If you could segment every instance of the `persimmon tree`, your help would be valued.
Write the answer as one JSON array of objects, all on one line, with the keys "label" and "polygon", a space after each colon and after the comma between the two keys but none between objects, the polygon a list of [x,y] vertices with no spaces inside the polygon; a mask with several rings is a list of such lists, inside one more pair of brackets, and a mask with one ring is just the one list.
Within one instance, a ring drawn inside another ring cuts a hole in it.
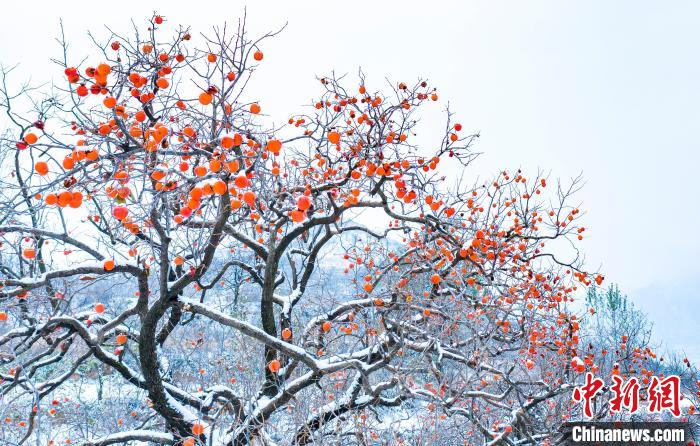
[{"label": "persimmon tree", "polygon": [[[425,81],[392,84],[385,92],[375,90],[362,75],[353,83],[332,76],[320,78],[318,99],[277,127],[264,114],[266,98],[252,98],[246,89],[256,69],[264,69],[263,45],[275,32],[251,39],[243,23],[195,36],[183,27],[167,33],[161,16],[152,17],[146,30],[135,30],[131,37],[111,32],[86,59],[72,56],[64,41],[59,81],[48,91],[9,85],[10,70],[3,69],[2,104],[4,111],[0,276],[0,389],[7,441],[22,444],[33,438],[106,445],[135,442],[238,445],[257,444],[430,444],[451,434],[449,444],[547,443],[562,417],[557,400],[593,365],[578,358],[578,317],[568,308],[578,288],[603,279],[583,271],[575,245],[584,235],[579,209],[568,202],[580,183],[550,185],[543,175],[504,170],[489,180],[468,185],[475,135],[467,134],[447,110],[445,130],[433,136],[431,148],[414,145],[419,107],[439,107],[438,92]],[[66,424],[75,406],[65,389],[75,378],[90,379],[87,366],[141,396],[137,407],[110,406],[89,430],[49,428]]]}]

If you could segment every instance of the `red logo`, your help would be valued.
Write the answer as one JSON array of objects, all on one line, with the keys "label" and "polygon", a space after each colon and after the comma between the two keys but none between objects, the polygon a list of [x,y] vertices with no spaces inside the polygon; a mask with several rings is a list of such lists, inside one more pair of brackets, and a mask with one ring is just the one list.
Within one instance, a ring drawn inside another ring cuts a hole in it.
[{"label": "red logo", "polygon": [[655,376],[651,380],[648,391],[649,401],[650,401],[649,410],[652,413],[658,413],[667,409],[676,417],[680,416],[680,378],[677,376],[670,376],[662,380]]},{"label": "red logo", "polygon": [[[647,409],[648,413],[660,413],[667,410],[676,417],[681,416],[680,405],[681,396],[680,389],[680,380],[678,376],[673,375],[661,379],[656,376],[652,377],[647,390],[649,403]],[[613,375],[610,389],[612,396],[608,403],[610,412],[614,414],[624,411],[633,414],[639,411],[639,395],[641,387],[637,378],[633,377],[626,381],[618,375]],[[574,388],[572,397],[573,401],[583,403],[583,413],[588,418],[593,418],[592,404],[597,394],[603,390],[605,383],[603,379],[595,377],[592,373],[588,372],[585,377],[585,382],[580,386]]]},{"label": "red logo", "polygon": [[597,394],[603,387],[605,383],[602,379],[594,377],[593,373],[587,372],[584,385],[575,388],[573,392],[573,400],[577,402],[583,401],[584,405],[584,413],[587,418],[592,418],[593,416],[591,405],[593,400]]}]

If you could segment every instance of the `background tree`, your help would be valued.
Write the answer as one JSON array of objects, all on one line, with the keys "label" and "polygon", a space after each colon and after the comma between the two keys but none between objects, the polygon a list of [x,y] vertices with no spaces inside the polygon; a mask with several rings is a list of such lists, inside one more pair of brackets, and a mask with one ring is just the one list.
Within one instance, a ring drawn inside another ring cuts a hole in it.
[{"label": "background tree", "polygon": [[[603,377],[609,377],[616,374],[626,378],[637,376],[641,383],[641,397],[645,398],[651,376],[661,376],[676,375],[681,378],[684,398],[683,404],[690,415],[695,414],[695,408],[698,403],[698,377],[696,369],[687,358],[683,358],[677,352],[669,351],[653,345],[652,338],[653,325],[649,318],[643,311],[636,307],[630,298],[621,292],[618,285],[612,283],[608,288],[588,287],[585,301],[589,313],[582,321],[582,344],[587,345],[588,358],[595,358],[596,373]],[[612,394],[607,387],[605,392],[596,400],[597,419],[609,419],[608,402]],[[643,410],[634,417],[627,413],[622,413],[616,416],[622,419],[658,419],[658,415],[650,415]],[[696,423],[698,418],[693,417]],[[642,407],[647,403],[643,401]]]},{"label": "background tree", "polygon": [[605,289],[592,287],[588,289],[585,301],[591,314],[587,317],[586,326],[587,339],[602,359],[598,361],[599,367],[609,372],[615,367],[620,367],[625,370],[633,368],[638,350],[650,347],[652,324],[644,313],[633,305],[630,299],[620,291],[616,283]]},{"label": "background tree", "polygon": [[[0,433],[4,441],[22,444],[31,439],[106,445],[136,441],[184,445],[432,443],[546,444],[568,413],[557,405],[594,361],[579,358],[579,318],[569,309],[578,288],[604,279],[583,271],[575,251],[561,249],[584,238],[579,209],[568,204],[580,181],[551,188],[545,177],[504,170],[487,182],[448,184],[448,173],[468,168],[475,156],[469,147],[476,136],[465,134],[448,110],[445,128],[428,150],[414,146],[417,109],[440,99],[426,81],[392,84],[386,93],[373,90],[361,75],[354,87],[333,76],[320,78],[320,98],[281,127],[272,127],[262,113],[265,103],[248,95],[245,87],[264,62],[263,42],[275,32],[251,39],[243,21],[195,38],[183,27],[167,35],[163,17],[155,15],[145,30],[135,29],[131,37],[113,33],[96,42],[95,54],[71,58],[66,41],[60,62],[66,84],[45,92],[8,86],[9,69],[2,70],[2,103],[8,125],[2,140],[3,182],[0,313],[2,358],[0,394],[8,428]],[[92,385],[95,361],[107,377],[102,401],[88,407],[74,403],[76,382]]]}]

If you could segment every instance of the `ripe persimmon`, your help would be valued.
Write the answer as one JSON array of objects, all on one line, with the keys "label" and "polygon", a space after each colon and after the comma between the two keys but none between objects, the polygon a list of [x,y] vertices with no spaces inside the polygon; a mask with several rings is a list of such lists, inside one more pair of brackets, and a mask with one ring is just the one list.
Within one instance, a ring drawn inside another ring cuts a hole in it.
[{"label": "ripe persimmon", "polygon": [[330,133],[329,131],[328,138],[329,142],[333,144],[338,144],[340,140],[340,135],[338,132],[332,131]]},{"label": "ripe persimmon", "polygon": [[280,361],[276,359],[274,359],[268,364],[268,368],[272,373],[276,373],[280,370],[281,366]]},{"label": "ripe persimmon", "polygon": [[169,81],[166,79],[162,77],[159,77],[156,81],[156,85],[161,89],[165,89],[169,87]]},{"label": "ripe persimmon", "polygon": [[195,436],[199,436],[203,434],[204,432],[204,427],[203,425],[199,423],[195,423],[192,427],[192,432]]},{"label": "ripe persimmon", "polygon": [[279,154],[281,149],[282,145],[281,141],[272,139],[274,140],[268,140],[266,147],[267,150],[275,154]]},{"label": "ripe persimmon", "polygon": [[128,209],[124,206],[115,206],[113,210],[113,216],[119,220],[123,220],[127,217],[129,213]]},{"label": "ripe persimmon", "polygon": [[212,187],[213,190],[215,194],[219,195],[223,195],[227,192],[227,187],[226,183],[222,180],[217,180]]},{"label": "ripe persimmon", "polygon": [[213,96],[207,92],[202,92],[199,96],[198,101],[203,105],[210,105],[213,99]]},{"label": "ripe persimmon", "polygon": [[234,145],[234,139],[228,136],[224,136],[221,140],[221,146],[226,149],[231,149]]},{"label": "ripe persimmon", "polygon": [[44,176],[48,174],[49,170],[48,165],[45,161],[40,161],[35,163],[35,170],[39,175]]},{"label": "ripe persimmon", "polygon": [[247,187],[249,185],[249,181],[244,173],[239,173],[241,174],[237,175],[234,181],[235,186],[240,189],[241,188]]},{"label": "ripe persimmon", "polygon": [[72,208],[79,208],[82,204],[83,196],[81,192],[77,191],[71,193],[71,199],[68,205]]},{"label": "ripe persimmon", "polygon": [[304,211],[308,210],[311,206],[311,201],[309,197],[305,195],[301,195],[297,200],[297,208],[302,211]]},{"label": "ripe persimmon", "polygon": [[108,64],[104,63],[97,65],[96,72],[101,76],[106,76],[110,74],[111,72],[111,68]]},{"label": "ripe persimmon", "polygon": [[73,196],[71,192],[67,191],[62,191],[58,196],[58,203],[59,207],[65,207],[69,205],[73,198]]},{"label": "ripe persimmon", "polygon": [[248,206],[252,207],[255,205],[256,195],[254,192],[250,191],[246,191],[243,195],[243,200]]}]

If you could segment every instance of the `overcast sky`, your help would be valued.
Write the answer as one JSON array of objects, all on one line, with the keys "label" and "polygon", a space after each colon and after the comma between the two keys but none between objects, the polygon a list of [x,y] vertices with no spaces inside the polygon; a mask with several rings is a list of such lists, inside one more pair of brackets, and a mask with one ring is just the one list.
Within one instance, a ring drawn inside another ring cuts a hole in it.
[{"label": "overcast sky", "polygon": [[[679,325],[679,318],[697,311],[700,276],[698,224],[698,124],[700,116],[700,2],[686,1],[443,1],[252,1],[247,3],[250,31],[261,33],[289,23],[282,35],[264,45],[265,58],[254,85],[267,111],[283,121],[319,92],[315,76],[331,72],[356,74],[359,66],[380,89],[386,77],[399,82],[425,76],[448,102],[465,129],[482,133],[477,149],[484,153],[466,176],[482,178],[503,168],[521,168],[534,174],[539,168],[565,180],[582,173],[587,184],[578,197],[587,213],[584,221],[589,230],[583,248],[591,270],[600,267],[610,281],[618,283],[657,323],[657,333],[671,345],[683,347],[698,360],[700,355],[691,320]],[[49,80],[50,57],[61,56],[53,38],[59,34],[58,20],[62,17],[76,62],[87,44],[86,30],[104,33],[103,24],[126,31],[132,18],[140,25],[155,10],[169,22],[191,25],[195,34],[223,21],[235,22],[247,2],[170,1],[164,2],[125,1],[97,3],[24,1],[4,4],[0,24],[0,60],[5,66],[20,63],[16,80],[31,77],[36,82]]]}]

